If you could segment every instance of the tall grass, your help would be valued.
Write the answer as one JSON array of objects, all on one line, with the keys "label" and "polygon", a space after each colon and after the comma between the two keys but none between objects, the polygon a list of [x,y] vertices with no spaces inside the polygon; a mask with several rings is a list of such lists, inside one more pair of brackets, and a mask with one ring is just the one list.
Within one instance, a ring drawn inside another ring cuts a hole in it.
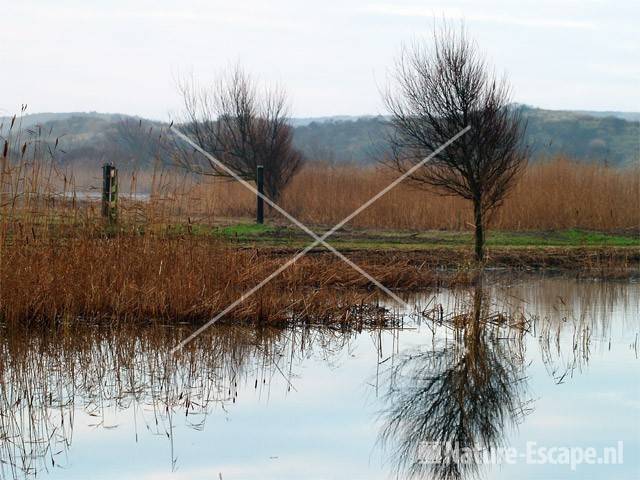
[{"label": "tall grass", "polygon": [[[640,168],[614,169],[592,164],[587,164],[560,157],[530,166],[491,221],[491,228],[503,230],[542,230],[580,228],[607,231],[622,229],[638,229],[640,225]],[[392,181],[392,175],[378,168],[371,168],[312,166],[301,173],[285,193],[284,206],[305,221],[321,224],[335,224]],[[444,197],[432,192],[420,190],[404,182],[388,193],[351,222],[353,226],[366,228],[422,230],[429,229],[465,230],[473,227],[473,217],[469,202],[453,197]]]},{"label": "tall grass", "polygon": [[[87,238],[22,242],[6,246],[0,261],[0,319],[15,325],[43,323],[87,318],[202,322],[212,318],[274,271],[289,258],[255,250],[234,248],[205,237],[161,238],[154,236],[123,236],[115,238]],[[283,325],[293,321],[324,324],[384,325],[393,320],[385,309],[375,309],[379,297],[368,280],[335,257],[313,255],[302,258],[226,315],[224,320],[236,323]],[[440,274],[422,264],[390,255],[371,259],[359,258],[358,263],[389,288],[411,290],[430,288],[445,283],[469,283],[471,276],[464,273]]]},{"label": "tall grass", "polygon": [[[532,164],[515,186],[504,203],[491,220],[491,228],[502,230],[552,230],[579,228],[603,231],[626,230],[637,231],[640,227],[640,168],[634,167],[618,169],[575,161],[564,157],[559,157],[539,163]],[[283,195],[281,206],[303,221],[320,225],[333,225],[348,215],[391,182],[395,177],[392,173],[377,167],[336,166],[314,164],[306,167],[294,179]],[[455,197],[443,197],[432,191],[425,191],[405,182],[396,187],[351,221],[350,225],[358,228],[423,230],[428,229],[467,230],[473,227],[473,217],[469,202]],[[236,183],[208,180],[193,189],[192,195],[200,199],[200,205],[210,218],[252,216],[255,208],[253,195]]]}]

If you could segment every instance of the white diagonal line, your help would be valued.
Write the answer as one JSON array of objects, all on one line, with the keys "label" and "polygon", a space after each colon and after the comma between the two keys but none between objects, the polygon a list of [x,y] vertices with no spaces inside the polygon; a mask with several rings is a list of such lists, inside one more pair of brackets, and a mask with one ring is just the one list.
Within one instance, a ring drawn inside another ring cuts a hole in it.
[{"label": "white diagonal line", "polygon": [[243,179],[236,173],[217,159],[200,147],[174,127],[171,128],[175,131],[182,140],[186,142],[211,161],[217,166],[232,176],[255,194],[261,198],[289,220],[316,240],[316,245],[321,244],[328,249],[391,297],[397,302],[409,309],[410,306],[360,267],[346,257],[332,246],[323,241],[334,232],[326,233],[322,238],[266,196],[258,191],[255,187]]},{"label": "white diagonal line", "polygon": [[467,126],[442,145],[428,156],[407,171],[373,197],[327,232],[322,237],[323,240],[334,233],[352,219],[382,196],[409,176],[460,137],[470,130],[471,126]]},{"label": "white diagonal line", "polygon": [[311,244],[297,254],[255,286],[243,294],[235,301],[227,307],[221,312],[195,331],[185,339],[180,342],[172,351],[172,353],[179,350],[213,324],[260,289],[307,253],[313,248],[317,246],[320,242],[317,240]]},{"label": "white diagonal line", "polygon": [[320,237],[298,220],[280,207],[225,165],[200,147],[176,128],[172,126],[171,130],[181,139],[187,143],[213,163],[226,172],[308,234],[313,237],[314,241],[254,287],[248,291],[218,314],[182,341],[173,349],[172,353],[180,349],[238,305],[245,300],[319,244],[323,245],[390,296],[410,310],[410,306],[378,281],[330,245],[324,241],[349,221],[402,181],[468,131],[470,126],[466,127],[417,164],[407,171],[335,226]]}]

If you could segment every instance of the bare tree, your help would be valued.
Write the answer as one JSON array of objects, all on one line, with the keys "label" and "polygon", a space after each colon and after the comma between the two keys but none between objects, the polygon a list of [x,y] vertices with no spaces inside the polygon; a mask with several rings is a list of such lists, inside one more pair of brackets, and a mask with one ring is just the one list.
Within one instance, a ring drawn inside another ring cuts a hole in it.
[{"label": "bare tree", "polygon": [[[184,129],[202,149],[210,153],[245,180],[255,180],[257,166],[262,165],[264,169],[265,194],[275,202],[284,188],[303,164],[303,155],[292,146],[293,130],[288,124],[287,95],[281,88],[268,88],[260,91],[251,77],[237,66],[224,74],[211,88],[200,88],[194,82],[184,83],[180,87],[185,109]],[[178,157],[182,164],[199,173],[216,176],[230,176],[214,163],[207,161],[206,165],[198,164],[194,169],[193,156],[184,153]],[[199,157],[199,162],[206,161]]]},{"label": "bare tree", "polygon": [[387,89],[384,99],[391,116],[393,131],[391,138],[392,153],[384,162],[403,173],[421,161],[456,134],[468,126],[470,130],[408,178],[418,186],[432,188],[444,195],[458,195],[473,202],[475,230],[475,256],[478,261],[484,260],[485,225],[488,217],[500,206],[518,174],[526,164],[529,150],[523,145],[523,135],[526,127],[517,109],[510,105],[510,88],[505,78],[498,79],[490,70],[474,43],[468,39],[463,29],[457,31],[445,25],[434,33],[433,45],[417,42],[403,48],[395,68],[393,84]]}]

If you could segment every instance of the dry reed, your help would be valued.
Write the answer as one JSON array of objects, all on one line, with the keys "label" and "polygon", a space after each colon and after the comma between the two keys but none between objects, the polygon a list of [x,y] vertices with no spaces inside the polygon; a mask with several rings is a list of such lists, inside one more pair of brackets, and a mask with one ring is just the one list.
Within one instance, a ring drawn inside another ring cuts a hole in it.
[{"label": "dry reed", "polygon": [[[636,229],[640,226],[640,169],[619,170],[557,158],[553,161],[530,165],[490,224],[492,228],[502,230],[542,230],[580,228],[599,230]],[[379,169],[319,168],[303,171],[287,192],[284,204],[308,221],[324,224],[333,224],[356,208],[390,181],[390,174]],[[407,184],[402,184],[352,221],[355,226],[365,228],[466,230],[473,226],[470,203],[458,198],[440,196],[413,188]]]},{"label": "dry reed", "polygon": [[[0,265],[0,317],[11,324],[94,318],[159,319],[177,321],[202,321],[211,318],[283,264],[288,259],[257,250],[236,249],[202,237],[162,238],[151,236],[120,236],[111,239],[91,238],[21,242],[5,246]],[[292,320],[308,323],[367,325],[389,323],[386,309],[376,309],[377,295],[369,281],[333,256],[308,256],[297,262],[226,316],[225,321],[261,324],[284,324]],[[362,266],[389,288],[421,289],[442,284],[445,274],[436,274],[432,269],[389,256],[361,262]],[[450,280],[460,283],[469,279],[459,273],[449,274]]]},{"label": "dry reed", "polygon": [[[616,169],[594,164],[588,164],[560,157],[551,160],[530,165],[491,222],[491,228],[502,230],[554,230],[578,228],[602,231],[629,230],[637,231],[640,227],[640,169],[634,168]],[[337,223],[390,183],[396,177],[388,171],[375,167],[337,166],[316,164],[307,166],[294,179],[283,195],[282,207],[303,221],[318,225],[332,225]],[[474,225],[470,203],[460,198],[441,196],[434,192],[421,190],[405,182],[388,193],[350,222],[351,226],[368,229],[447,230],[469,230]],[[203,184],[195,186],[189,196],[196,198],[203,217],[252,217],[255,208],[253,195],[238,184],[207,179]]]}]

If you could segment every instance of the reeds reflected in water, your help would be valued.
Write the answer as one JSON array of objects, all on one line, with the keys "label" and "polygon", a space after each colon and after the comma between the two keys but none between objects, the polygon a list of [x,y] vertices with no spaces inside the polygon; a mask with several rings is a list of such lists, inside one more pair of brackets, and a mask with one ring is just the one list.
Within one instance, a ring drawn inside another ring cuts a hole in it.
[{"label": "reeds reflected in water", "polygon": [[214,327],[182,350],[172,353],[172,349],[185,334],[178,329],[155,324],[145,328],[120,326],[116,328],[87,325],[69,330],[30,331],[17,335],[14,330],[1,341],[0,352],[0,478],[17,478],[32,477],[66,463],[66,455],[73,438],[75,412],[79,409],[96,419],[90,427],[97,429],[117,428],[110,422],[108,413],[131,409],[135,419],[136,442],[142,433],[165,436],[170,443],[172,467],[175,463],[173,430],[177,421],[197,430],[203,430],[207,417],[214,411],[235,403],[241,390],[250,386],[259,391],[268,390],[273,377],[283,377],[291,389],[291,362],[314,355],[329,358],[349,342],[354,333],[328,329],[257,329],[242,327]]},{"label": "reeds reflected in water", "polygon": [[[148,435],[163,437],[170,448],[170,454],[158,461],[169,469],[179,467],[181,442],[176,427],[204,430],[212,415],[230,415],[231,407],[252,391],[267,398],[273,386],[296,393],[302,370],[313,381],[316,371],[303,369],[304,362],[317,359],[323,367],[340,368],[355,354],[363,355],[369,370],[353,380],[354,386],[381,367],[377,391],[382,391],[384,429],[381,436],[399,475],[448,479],[476,477],[483,469],[479,462],[433,464],[420,461],[424,445],[430,442],[479,447],[481,452],[509,445],[509,433],[535,408],[528,380],[529,363],[542,361],[555,382],[571,382],[571,375],[584,372],[595,350],[621,348],[615,336],[621,322],[612,324],[612,316],[620,309],[627,311],[621,318],[638,318],[638,284],[524,277],[520,279],[486,277],[472,290],[445,291],[432,297],[422,297],[419,322],[411,323],[408,316],[390,318],[382,303],[377,308],[352,308],[348,313],[358,321],[328,323],[321,318],[291,328],[259,327],[252,325],[217,325],[175,354],[170,351],[193,330],[188,324],[118,321],[111,324],[85,319],[20,328],[15,325],[2,325],[0,341],[0,478],[28,478],[74,463],[69,449],[80,426],[100,431],[119,427],[118,422],[134,422],[135,442]],[[409,340],[418,342],[418,347],[406,347]],[[390,361],[382,359],[394,351]],[[315,410],[308,415],[324,415]],[[637,323],[628,327],[637,331]]]}]

